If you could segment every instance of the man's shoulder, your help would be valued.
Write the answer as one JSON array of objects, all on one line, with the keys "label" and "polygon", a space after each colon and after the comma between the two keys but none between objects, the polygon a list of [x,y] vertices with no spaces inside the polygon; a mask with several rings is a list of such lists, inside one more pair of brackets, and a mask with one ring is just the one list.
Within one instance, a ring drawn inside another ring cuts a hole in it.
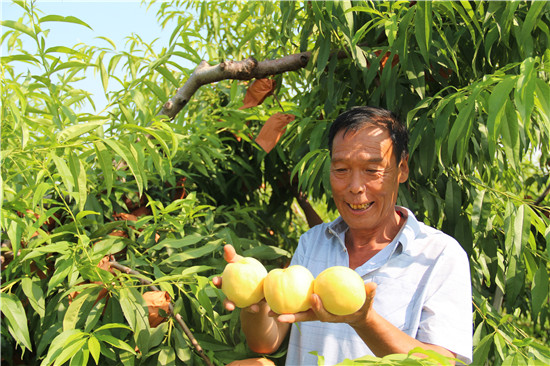
[{"label": "man's shoulder", "polygon": [[414,252],[421,252],[432,251],[440,253],[445,252],[457,254],[465,254],[464,250],[458,241],[450,235],[436,228],[417,220],[413,214],[412,218],[412,222],[408,222],[413,233],[409,238],[410,242],[409,249]]}]

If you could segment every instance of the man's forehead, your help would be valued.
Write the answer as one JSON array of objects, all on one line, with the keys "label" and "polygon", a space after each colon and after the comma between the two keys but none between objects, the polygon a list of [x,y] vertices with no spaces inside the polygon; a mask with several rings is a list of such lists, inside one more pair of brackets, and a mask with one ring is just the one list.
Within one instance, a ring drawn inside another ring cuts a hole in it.
[{"label": "man's forehead", "polygon": [[383,138],[384,137],[390,137],[389,131],[383,126],[376,124],[368,123],[370,124],[364,124],[360,126],[353,128],[344,128],[340,130],[336,133],[336,136],[340,135],[342,138],[346,138],[351,134],[366,134],[373,137]]},{"label": "man's forehead", "polygon": [[388,130],[379,126],[370,124],[360,128],[346,131],[342,130],[336,134],[332,148],[332,161],[337,161],[341,159],[346,159],[351,154],[362,156],[362,160],[366,160],[374,162],[381,161],[392,154],[393,150],[393,145]]}]

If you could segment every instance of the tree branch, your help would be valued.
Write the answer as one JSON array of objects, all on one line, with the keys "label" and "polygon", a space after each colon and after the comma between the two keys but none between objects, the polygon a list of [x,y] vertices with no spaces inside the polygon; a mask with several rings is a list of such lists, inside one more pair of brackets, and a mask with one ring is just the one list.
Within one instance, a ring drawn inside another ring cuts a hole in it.
[{"label": "tree branch", "polygon": [[304,52],[272,60],[268,60],[259,62],[251,57],[242,61],[226,61],[214,66],[209,65],[206,61],[202,61],[196,68],[183,86],[177,90],[176,94],[167,102],[163,106],[162,111],[158,114],[167,116],[171,119],[174,118],[189,101],[195,92],[203,85],[229,79],[238,80],[249,80],[298,70],[306,66],[311,56],[311,52]]},{"label": "tree branch", "polygon": [[534,203],[534,205],[540,205],[547,195],[550,194],[550,184],[549,184],[544,191],[537,199]]},{"label": "tree branch", "polygon": [[[202,348],[199,344],[186,324],[180,314],[174,314],[172,302],[169,306],[170,315],[175,318],[178,323],[190,341],[193,345],[196,351],[205,362],[209,366],[214,366],[210,360]],[[121,271],[127,274],[131,274],[136,276],[143,285],[147,285],[152,291],[160,291],[159,288],[154,285],[140,273],[116,262],[113,260],[109,262],[111,267]]]}]

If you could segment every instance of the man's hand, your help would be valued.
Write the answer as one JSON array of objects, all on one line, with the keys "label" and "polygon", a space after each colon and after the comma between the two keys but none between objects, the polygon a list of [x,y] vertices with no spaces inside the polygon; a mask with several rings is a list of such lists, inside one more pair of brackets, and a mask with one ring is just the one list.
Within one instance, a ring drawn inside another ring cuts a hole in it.
[{"label": "man's hand", "polygon": [[[233,263],[239,261],[243,256],[238,255],[235,250],[233,246],[229,244],[224,246],[224,258],[227,263]],[[232,312],[236,308],[235,304],[227,299],[225,299],[223,303],[225,309]],[[222,283],[222,277],[218,276],[212,279],[213,284],[218,288],[221,289]]]},{"label": "man's hand", "polygon": [[[291,327],[287,324],[283,324],[276,322],[274,318],[268,316],[270,309],[264,298],[259,302],[248,307],[241,309],[240,315],[241,325],[249,346],[254,352],[261,353],[271,353],[277,350]],[[237,254],[233,246],[229,245],[224,245],[224,259],[229,263],[238,262],[242,257]],[[235,310],[236,306],[233,302],[225,299],[223,304],[225,309],[229,311]],[[211,280],[216,287],[221,288],[222,284],[222,277],[215,277]]]},{"label": "man's hand", "polygon": [[[239,261],[243,257],[237,254],[233,246],[229,244],[224,246],[224,258],[227,263],[233,263]],[[251,313],[259,313],[262,307],[267,305],[263,299],[260,303],[252,305],[243,309],[244,310]],[[229,311],[235,310],[236,306],[234,303],[226,298],[223,302],[224,308]],[[218,288],[221,288],[222,284],[222,277],[218,276],[212,279],[213,284]]]},{"label": "man's hand", "polygon": [[282,314],[280,315],[272,313],[272,316],[275,316],[279,322],[288,323],[292,323],[306,321],[314,321],[316,320],[324,322],[343,323],[347,323],[352,326],[355,324],[364,324],[368,319],[371,312],[373,302],[376,290],[376,284],[372,282],[365,284],[366,298],[365,302],[359,310],[353,314],[341,316],[329,313],[323,306],[322,301],[317,294],[312,294],[312,308],[304,312],[292,314]]}]

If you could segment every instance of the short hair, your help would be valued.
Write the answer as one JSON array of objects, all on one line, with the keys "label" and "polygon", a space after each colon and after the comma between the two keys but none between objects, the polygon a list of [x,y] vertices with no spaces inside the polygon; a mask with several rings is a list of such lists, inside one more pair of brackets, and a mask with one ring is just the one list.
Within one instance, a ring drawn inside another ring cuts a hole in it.
[{"label": "short hair", "polygon": [[340,130],[344,130],[344,134],[350,131],[355,131],[368,124],[372,124],[386,129],[389,132],[398,165],[402,159],[407,157],[408,153],[408,146],[409,134],[407,128],[393,112],[379,107],[363,106],[357,106],[340,114],[333,122],[329,130],[328,145],[331,157],[334,137]]}]

